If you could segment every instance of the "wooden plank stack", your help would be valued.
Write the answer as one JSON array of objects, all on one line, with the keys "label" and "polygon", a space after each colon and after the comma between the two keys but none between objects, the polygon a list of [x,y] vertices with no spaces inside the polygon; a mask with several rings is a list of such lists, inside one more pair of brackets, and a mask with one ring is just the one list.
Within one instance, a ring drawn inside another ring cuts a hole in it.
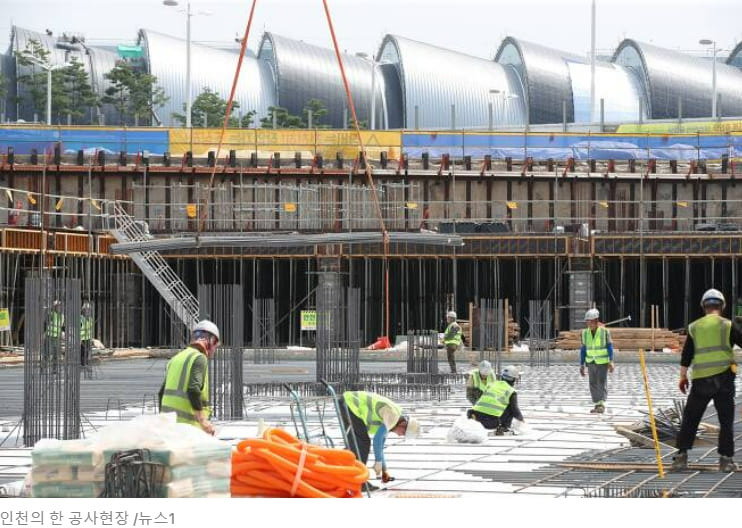
[{"label": "wooden plank stack", "polygon": [[[667,348],[680,351],[685,341],[685,336],[679,334],[663,328],[633,328],[618,327],[609,328],[615,350],[637,350],[641,348],[645,350],[660,350]],[[581,330],[561,331],[556,340],[555,348],[566,350],[579,349],[581,344]]]}]

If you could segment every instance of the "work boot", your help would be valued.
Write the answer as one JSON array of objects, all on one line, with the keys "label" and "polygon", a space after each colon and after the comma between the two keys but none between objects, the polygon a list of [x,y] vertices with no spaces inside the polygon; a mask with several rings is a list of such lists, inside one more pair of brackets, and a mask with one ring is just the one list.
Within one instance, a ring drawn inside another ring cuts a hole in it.
[{"label": "work boot", "polygon": [[672,471],[681,471],[687,469],[688,465],[688,456],[687,452],[679,452],[673,457],[672,466]]},{"label": "work boot", "polygon": [[596,404],[594,408],[590,410],[590,413],[593,414],[599,413],[599,409],[598,411],[599,406],[597,405]]},{"label": "work boot", "polygon": [[732,472],[737,471],[738,467],[734,462],[732,457],[721,455],[719,461],[719,472]]},{"label": "work boot", "polygon": [[374,485],[369,482],[366,482],[364,485],[367,491],[371,492],[376,491],[380,489],[379,487]]},{"label": "work boot", "polygon": [[605,411],[605,406],[601,404],[600,404],[596,406],[596,413],[601,414],[603,414]]},{"label": "work boot", "polygon": [[509,428],[502,426],[498,426],[495,432],[495,436],[501,436],[505,435],[505,433],[509,432]]}]

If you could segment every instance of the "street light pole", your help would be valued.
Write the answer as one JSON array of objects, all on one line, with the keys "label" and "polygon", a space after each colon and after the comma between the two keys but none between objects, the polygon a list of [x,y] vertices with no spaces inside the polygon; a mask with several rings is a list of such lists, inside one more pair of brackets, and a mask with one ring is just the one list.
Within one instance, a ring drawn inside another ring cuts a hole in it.
[{"label": "street light pole", "polygon": [[716,69],[717,49],[715,40],[707,39],[699,39],[699,44],[706,46],[712,46],[712,117],[714,120],[717,116],[717,92]]},{"label": "street light pole", "polygon": [[192,125],[191,119],[192,107],[191,70],[191,4],[188,0],[186,11],[187,20],[186,41],[186,122],[186,128],[190,129]]},{"label": "street light pole", "polygon": [[52,69],[49,65],[46,69],[47,73],[47,110],[46,108],[47,125],[50,126],[52,125],[52,114],[51,116],[52,108]]}]

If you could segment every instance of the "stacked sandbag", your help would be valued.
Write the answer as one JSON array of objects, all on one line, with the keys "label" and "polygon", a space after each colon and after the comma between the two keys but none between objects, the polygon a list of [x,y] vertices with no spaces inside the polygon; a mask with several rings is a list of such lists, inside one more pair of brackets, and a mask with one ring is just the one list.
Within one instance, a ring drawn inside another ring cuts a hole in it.
[{"label": "stacked sandbag", "polygon": [[106,465],[115,453],[134,449],[143,450],[150,462],[161,464],[162,480],[155,494],[161,497],[230,497],[231,445],[218,440],[189,425],[176,423],[174,413],[138,417],[131,421],[112,425],[102,430],[91,438],[65,441],[46,439],[39,441],[32,452],[33,467],[31,473],[32,495],[36,497],[99,497],[104,490]]}]

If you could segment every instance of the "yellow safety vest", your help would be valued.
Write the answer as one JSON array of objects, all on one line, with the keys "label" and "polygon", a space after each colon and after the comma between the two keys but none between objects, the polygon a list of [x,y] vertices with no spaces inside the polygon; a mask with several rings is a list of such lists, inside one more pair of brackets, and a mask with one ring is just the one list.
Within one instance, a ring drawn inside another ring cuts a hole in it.
[{"label": "yellow safety vest", "polygon": [[709,314],[689,324],[688,333],[693,340],[694,348],[694,354],[692,365],[691,379],[696,379],[708,377],[724,372],[729,369],[734,360],[733,350],[730,343],[731,321],[716,314]]},{"label": "yellow safety vest", "polygon": [[[177,422],[189,424],[200,427],[193,408],[187,394],[188,385],[193,365],[196,360],[202,353],[194,347],[187,347],[168,362],[167,367],[165,385],[160,412],[176,412]],[[210,416],[209,400],[208,362],[204,374],[204,382],[201,391],[201,400],[206,418]]]},{"label": "yellow safety vest", "polygon": [[586,348],[586,363],[607,364],[610,360],[607,348],[607,344],[610,340],[608,330],[603,327],[597,327],[594,337],[589,328],[585,328],[582,333],[582,341]]},{"label": "yellow safety vest", "polygon": [[57,338],[61,337],[62,328],[64,324],[64,315],[54,310],[50,314],[50,319],[47,326],[46,332],[49,337]]},{"label": "yellow safety vest", "polygon": [[402,414],[402,410],[400,406],[387,398],[371,392],[359,391],[346,391],[343,396],[346,405],[349,411],[362,420],[368,430],[369,434],[374,435],[379,428],[384,423],[379,413],[380,409],[385,406],[392,408],[400,417]]},{"label": "yellow safety vest", "polygon": [[80,340],[82,341],[91,340],[93,332],[93,321],[92,317],[83,315],[80,320],[81,327],[80,330]]},{"label": "yellow safety vest", "polygon": [[471,376],[473,381],[472,384],[473,388],[485,391],[489,386],[493,384],[497,381],[493,373],[491,373],[483,380],[478,370],[472,373]]},{"label": "yellow safety vest", "polygon": [[462,343],[462,335],[460,326],[454,321],[448,325],[444,333],[444,345],[455,345],[460,347]]},{"label": "yellow safety vest", "polygon": [[496,417],[500,417],[502,415],[509,404],[510,398],[515,391],[513,387],[505,381],[500,380],[489,386],[473,407],[473,410]]}]

